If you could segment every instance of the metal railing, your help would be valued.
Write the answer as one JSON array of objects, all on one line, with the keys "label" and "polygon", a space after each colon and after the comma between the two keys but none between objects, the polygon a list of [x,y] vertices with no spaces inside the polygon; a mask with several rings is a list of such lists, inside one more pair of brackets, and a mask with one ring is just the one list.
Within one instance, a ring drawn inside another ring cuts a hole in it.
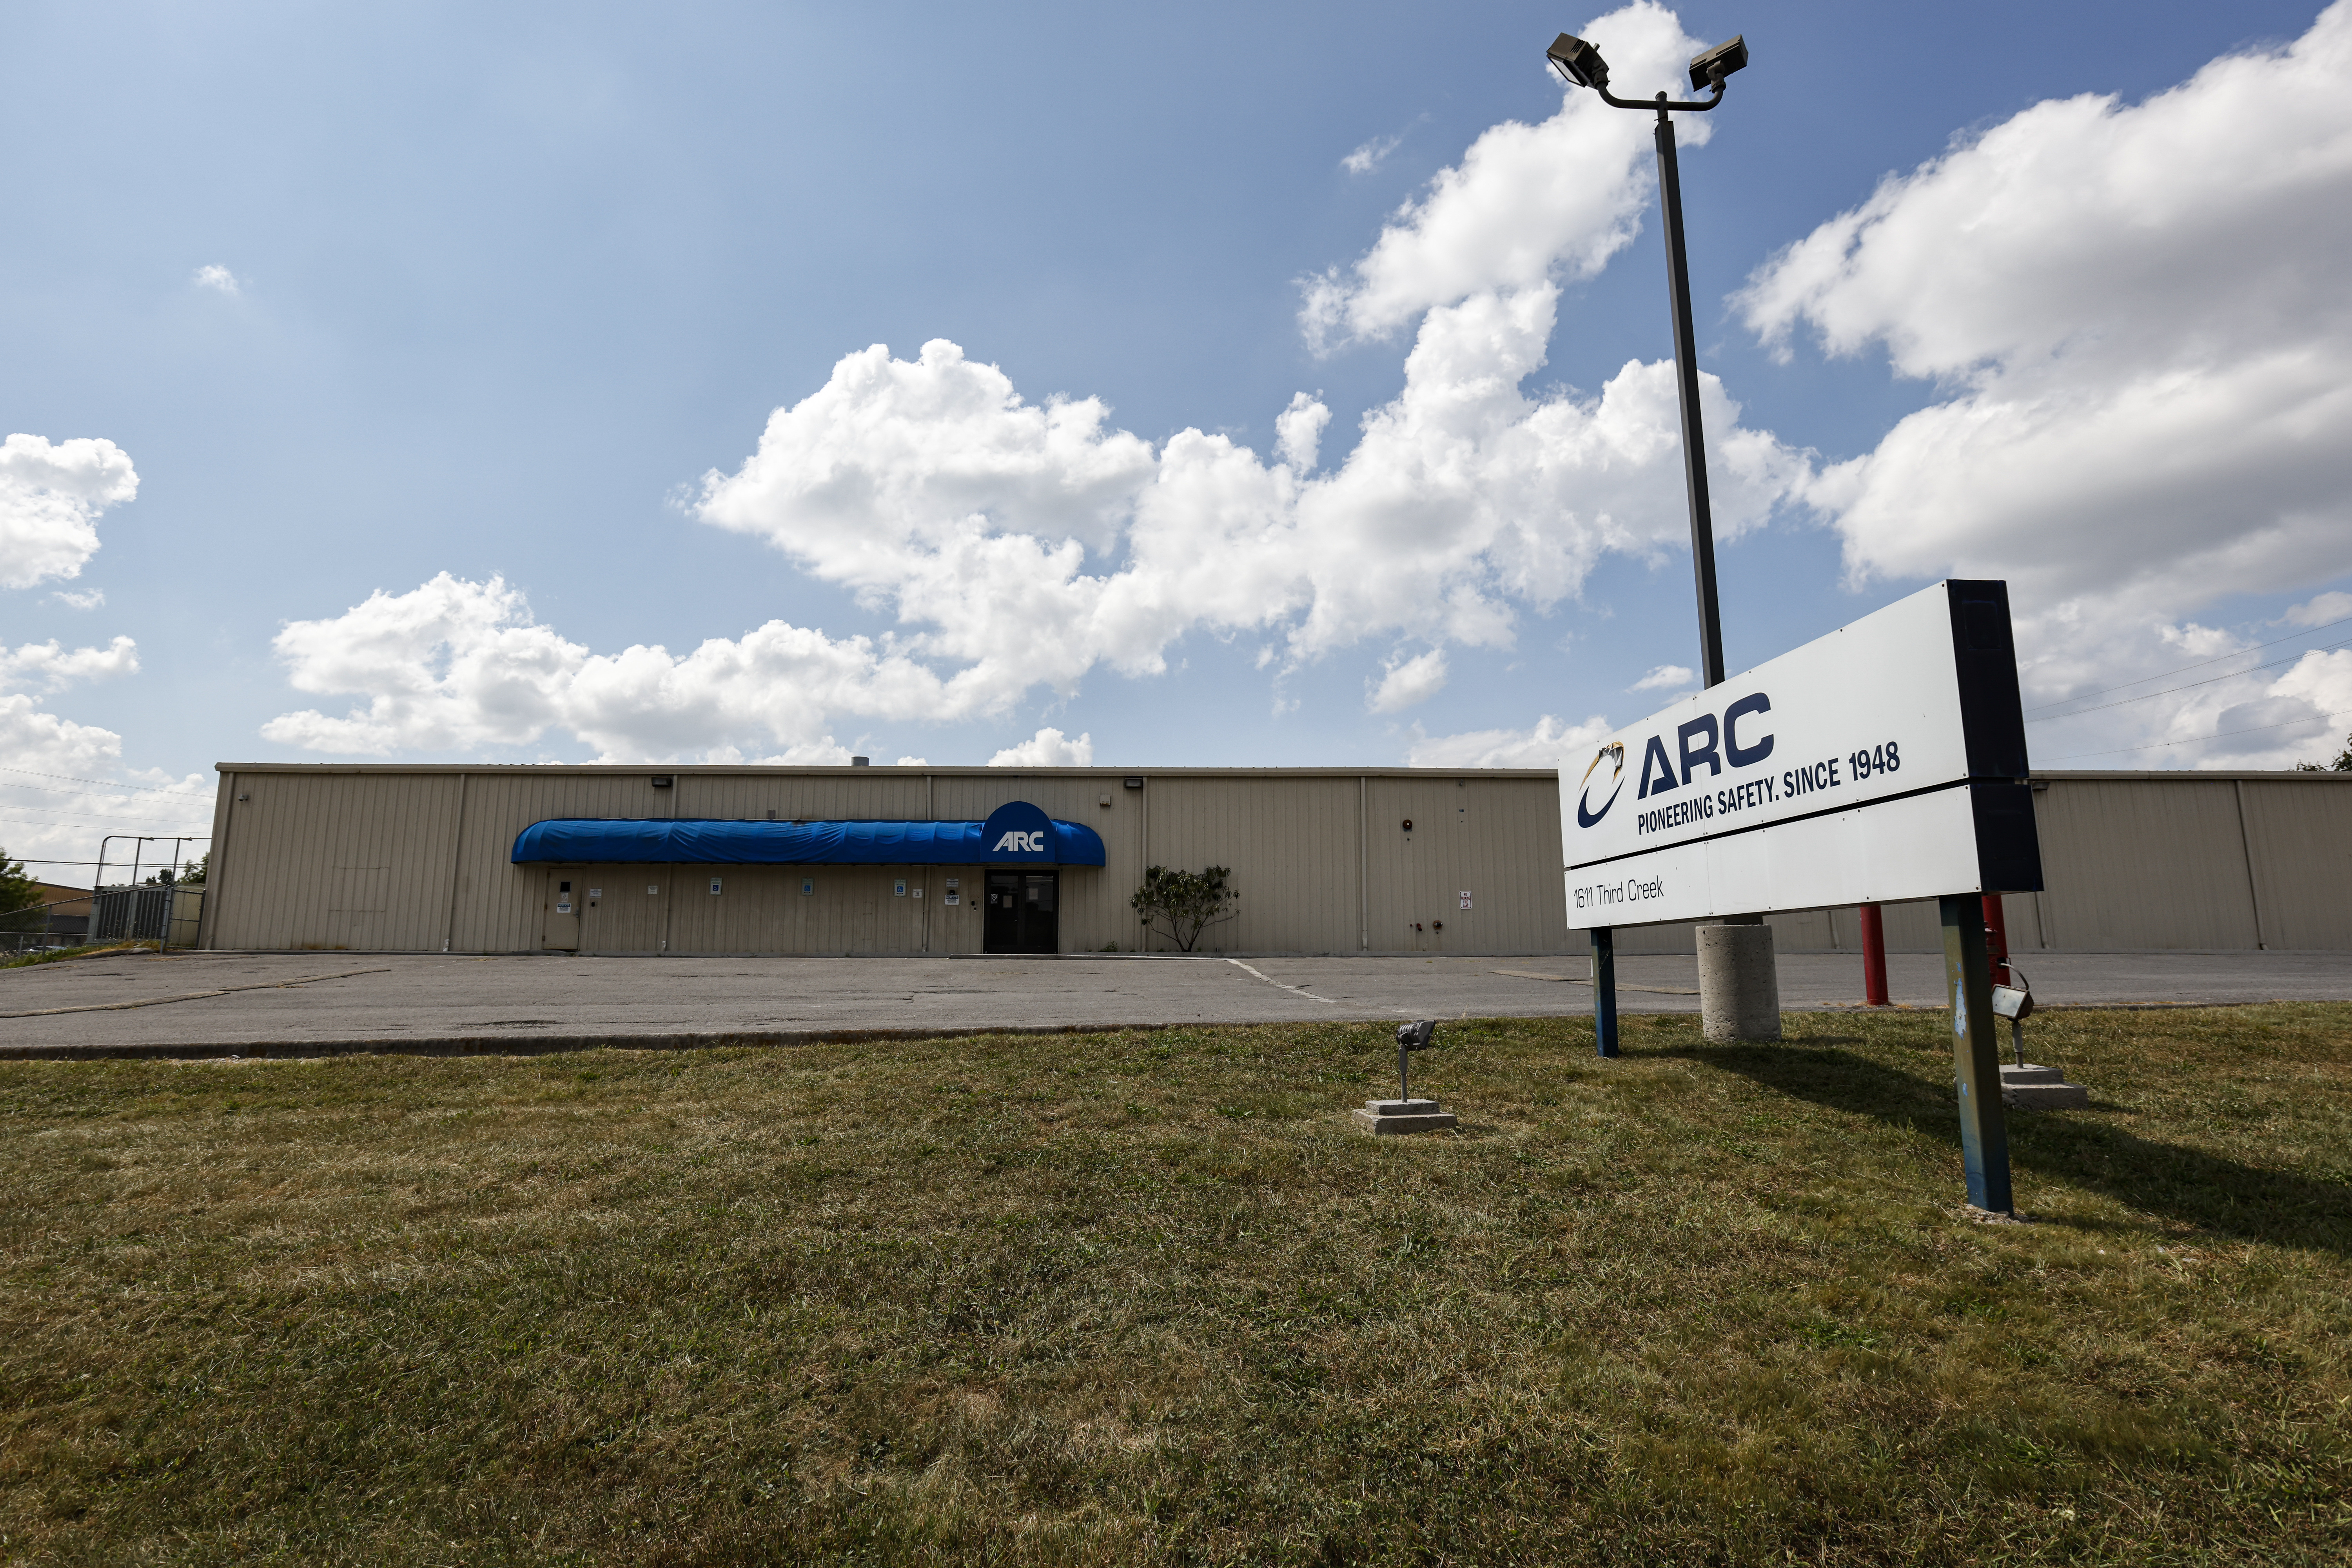
[{"label": "metal railing", "polygon": [[[166,948],[193,946],[198,939],[205,889],[164,884],[112,887],[68,900],[24,908],[0,916],[0,952],[15,952],[147,940]],[[60,922],[51,912],[67,907],[89,910],[79,931],[53,929]],[[41,917],[41,931],[10,930],[35,916]]]}]

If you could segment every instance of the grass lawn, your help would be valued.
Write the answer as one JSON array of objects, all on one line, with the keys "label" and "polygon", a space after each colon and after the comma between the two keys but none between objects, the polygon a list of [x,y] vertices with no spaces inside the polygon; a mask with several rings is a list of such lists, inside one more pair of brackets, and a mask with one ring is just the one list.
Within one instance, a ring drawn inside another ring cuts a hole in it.
[{"label": "grass lawn", "polygon": [[1628,1018],[1623,1060],[1596,1062],[1588,1023],[1509,1020],[1446,1026],[1414,1076],[1464,1118],[1459,1134],[1373,1141],[1348,1130],[1343,1108],[1391,1085],[1394,1052],[1380,1026],[1265,1027],[685,1054],[0,1066],[0,1561],[82,1563],[2284,1563],[2352,1558],[2352,1006],[2287,1005],[2210,1011],[2046,1013],[2030,1027],[2032,1054],[2093,1088],[2093,1108],[2011,1120],[2022,1227],[1964,1220],[1946,1019],[1935,1014],[1792,1016],[1783,1046],[1715,1049],[1687,1019]]}]

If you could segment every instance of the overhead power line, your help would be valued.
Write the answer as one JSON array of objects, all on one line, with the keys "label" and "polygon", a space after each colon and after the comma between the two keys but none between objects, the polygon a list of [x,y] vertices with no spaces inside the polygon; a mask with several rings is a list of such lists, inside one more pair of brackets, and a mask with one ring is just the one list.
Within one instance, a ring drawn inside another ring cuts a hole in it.
[{"label": "overhead power line", "polygon": [[2300,653],[2253,666],[2219,677],[2205,679],[2072,711],[2028,719],[2026,722],[2049,722],[2079,716],[2232,679],[2279,665],[2298,662],[2312,652],[2324,653],[2352,646],[2352,640],[2319,648],[2306,649]]},{"label": "overhead power line", "polygon": [[0,778],[0,790],[16,790],[54,794],[78,799],[90,799],[93,795],[152,795],[177,799],[209,808],[213,803],[213,797],[183,791],[152,790],[124,787],[100,786],[97,788],[68,789],[58,785],[26,784]]},{"label": "overhead power line", "polygon": [[[2121,754],[2179,745],[2194,745],[2227,737],[2264,731],[2292,725],[2341,718],[2352,712],[2352,708],[2334,712],[2305,716],[2272,724],[2218,733],[2210,736],[2190,737],[2133,747],[2116,748],[2053,759],[2049,762],[2077,760],[2085,757]],[[2046,766],[2046,763],[2035,765]]]},{"label": "overhead power line", "polygon": [[0,821],[12,822],[38,826],[62,826],[68,822],[108,823],[132,826],[163,825],[176,826],[200,820],[194,817],[175,818],[160,816],[115,816],[59,812],[38,817],[16,816],[0,812]]},{"label": "overhead power line", "polygon": [[2064,706],[2153,680],[2206,667],[2282,643],[2352,623],[2352,616],[2303,629],[2296,633],[2219,656],[2089,692],[2083,693],[2026,710],[2027,713],[2037,713],[2050,708]]},{"label": "overhead power line", "polygon": [[[93,785],[114,793],[133,794],[163,794],[188,797],[187,791],[161,789],[152,786],[135,786],[84,778],[73,775],[62,775],[16,768],[0,767],[0,773],[15,773],[28,777],[45,778]],[[43,786],[25,785],[16,787],[35,788]]]}]

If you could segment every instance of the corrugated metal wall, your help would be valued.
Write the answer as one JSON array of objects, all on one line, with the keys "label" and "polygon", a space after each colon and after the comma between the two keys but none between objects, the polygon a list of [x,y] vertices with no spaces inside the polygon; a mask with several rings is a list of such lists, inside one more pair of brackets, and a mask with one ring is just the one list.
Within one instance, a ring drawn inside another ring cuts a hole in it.
[{"label": "corrugated metal wall", "polygon": [[[522,828],[550,817],[972,820],[1015,798],[1095,828],[1106,843],[1106,867],[1062,868],[1059,946],[1066,952],[1137,949],[1142,930],[1128,901],[1149,865],[1230,867],[1241,895],[1237,917],[1203,935],[1202,952],[1557,953],[1567,951],[1556,781],[1549,772],[1485,771],[1465,774],[1320,770],[1177,770],[1134,775],[1112,770],[674,769],[671,788],[653,787],[654,770],[548,767],[409,768],[276,764],[223,767],[206,943],[224,948],[530,952],[547,942],[557,881],[572,881],[582,952],[958,952],[983,946],[981,868],[514,867],[507,857]],[[961,882],[959,905],[943,901],[949,878]]]},{"label": "corrugated metal wall", "polygon": [[[2003,912],[2012,951],[2126,952],[2287,950],[2352,952],[2352,774],[2176,772],[2036,774],[2036,816],[2043,858],[2045,891],[2004,897]],[[1768,916],[1779,952],[1861,951],[1859,921],[1853,910]],[[1943,942],[1934,901],[1885,906],[1885,940],[1890,952],[1941,952]],[[1624,929],[1616,939],[1620,952],[1688,953],[1696,950],[1690,924]],[[1588,951],[1580,933],[1573,951]]]},{"label": "corrugated metal wall", "polygon": [[[1110,770],[679,769],[657,790],[650,770],[550,767],[412,768],[268,765],[223,767],[204,943],[220,948],[533,952],[545,941],[551,885],[543,868],[508,862],[516,835],[548,817],[975,819],[1013,798],[1094,827],[1105,840],[1108,865],[1062,873],[1062,951],[1135,950],[1140,931],[1127,901],[1148,865],[1231,867],[1242,895],[1237,918],[1207,932],[1204,952],[1580,953],[1585,939],[1564,932],[1557,779],[1546,772],[1179,770],[1131,775]],[[2352,950],[2352,775],[2168,773],[2044,774],[2035,795],[2048,889],[2004,900],[2015,951]],[[977,868],[724,868],[572,867],[584,952],[953,952],[982,949],[982,877]],[[1780,952],[1860,951],[1858,921],[1852,909],[1771,916]],[[1941,951],[1933,902],[1886,907],[1890,950]],[[1690,926],[1625,929],[1621,952],[1691,952]],[[958,906],[942,901],[949,877],[961,883]]]}]

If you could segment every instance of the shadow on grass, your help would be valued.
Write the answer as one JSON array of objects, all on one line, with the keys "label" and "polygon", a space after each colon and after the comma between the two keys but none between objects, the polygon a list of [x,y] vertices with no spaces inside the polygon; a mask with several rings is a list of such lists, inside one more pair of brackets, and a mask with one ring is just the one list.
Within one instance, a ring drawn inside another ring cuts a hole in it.
[{"label": "shadow on grass", "polygon": [[[2248,1240],[2352,1255],[2352,1186],[2252,1165],[2188,1147],[2159,1142],[2075,1115],[2011,1113],[2006,1118],[2013,1170],[2105,1194],[2134,1208]],[[1693,1047],[1672,1052],[1816,1104],[1906,1128],[1958,1148],[1956,1100],[1950,1089],[1843,1050],[1785,1047]]]}]

